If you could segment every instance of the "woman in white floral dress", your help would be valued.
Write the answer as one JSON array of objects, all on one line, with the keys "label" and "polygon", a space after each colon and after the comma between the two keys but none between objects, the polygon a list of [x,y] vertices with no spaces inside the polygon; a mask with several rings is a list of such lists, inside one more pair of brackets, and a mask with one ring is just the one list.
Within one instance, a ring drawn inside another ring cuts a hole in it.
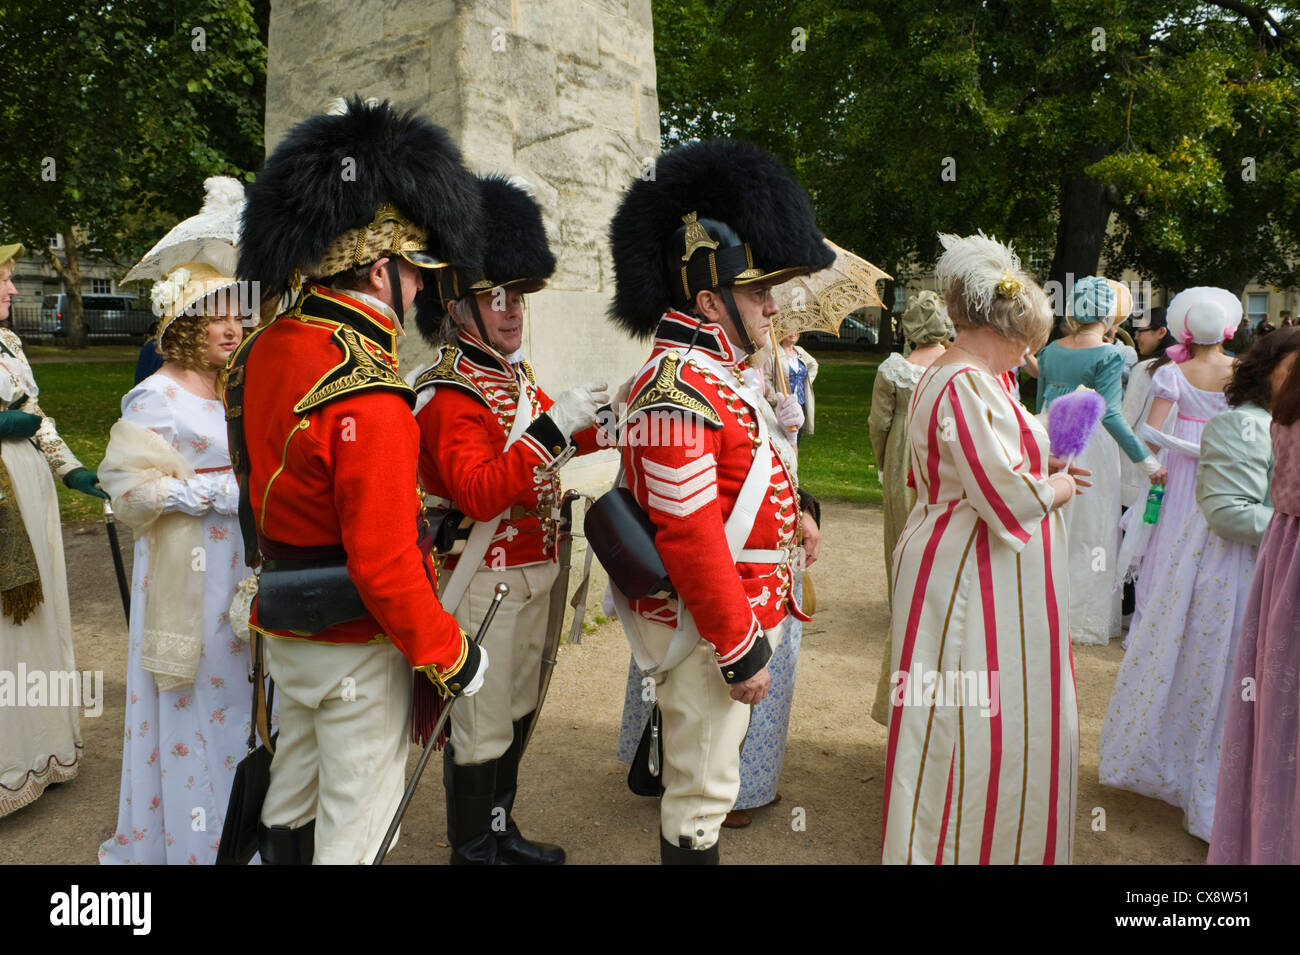
[{"label": "woman in white floral dress", "polygon": [[[80,465],[38,403],[39,389],[17,334],[0,327],[0,674],[75,672],[73,639],[55,478],[84,493],[102,497],[95,472]],[[79,773],[82,747],[78,707],[69,705],[22,706],[0,691],[0,818],[35,801],[49,786],[71,780]],[[0,319],[7,318],[15,288],[11,280],[15,259],[25,251],[20,244],[0,245]]]},{"label": "woman in white floral dress", "polygon": [[[157,573],[151,573],[149,538],[137,531],[133,576],[122,775],[117,828],[98,850],[101,864],[212,864],[215,859],[236,765],[245,753],[249,721],[249,646],[232,633],[227,614],[235,588],[245,571],[237,515],[238,488],[230,467],[223,407],[217,391],[217,373],[242,338],[241,322],[219,305],[169,322],[167,312],[186,311],[186,305],[214,303],[213,291],[235,281],[201,265],[172,273],[178,294],[165,312],[159,335],[166,364],[127,394],[122,403],[123,421],[156,434],[194,470],[193,478],[141,482],[142,471],[123,464],[118,424],[110,442],[103,481],[119,508],[150,494],[160,509],[159,518],[178,513],[198,518],[202,543],[191,556],[191,569],[202,575],[201,644],[191,681],[145,669],[146,617],[151,601],[177,601],[178,595],[157,589]],[[176,688],[159,690],[159,679]]]}]

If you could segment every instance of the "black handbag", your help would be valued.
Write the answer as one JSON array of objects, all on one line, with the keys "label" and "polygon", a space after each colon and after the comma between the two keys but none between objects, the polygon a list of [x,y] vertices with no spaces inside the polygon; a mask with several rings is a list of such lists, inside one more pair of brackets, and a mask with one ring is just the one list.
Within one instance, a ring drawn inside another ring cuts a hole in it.
[{"label": "black handbag", "polygon": [[[269,734],[270,715],[274,700],[274,681],[265,675],[260,634],[253,634],[253,693],[252,716],[247,756],[238,763],[224,820],[215,865],[247,865],[259,848],[258,834],[261,812],[270,783],[270,768],[278,736]],[[267,743],[256,745],[259,729]]]},{"label": "black handbag", "polygon": [[629,770],[628,777],[628,788],[636,795],[658,798],[665,792],[662,780],[663,751],[662,716],[657,702],[653,707]]},{"label": "black handbag", "polygon": [[655,546],[655,528],[650,519],[637,503],[631,491],[624,487],[616,487],[589,505],[584,518],[584,531],[589,545],[621,593],[630,600],[651,596],[666,596],[672,592],[672,586],[661,558]]}]

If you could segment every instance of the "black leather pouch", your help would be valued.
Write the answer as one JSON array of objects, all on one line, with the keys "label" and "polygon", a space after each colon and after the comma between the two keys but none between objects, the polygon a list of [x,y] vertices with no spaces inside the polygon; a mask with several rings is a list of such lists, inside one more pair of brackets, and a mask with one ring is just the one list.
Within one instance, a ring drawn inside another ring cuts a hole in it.
[{"label": "black leather pouch", "polygon": [[654,525],[638,504],[630,490],[624,487],[617,487],[598,498],[587,510],[584,520],[584,533],[591,548],[621,593],[629,599],[666,595],[673,590],[661,558],[656,549]]}]

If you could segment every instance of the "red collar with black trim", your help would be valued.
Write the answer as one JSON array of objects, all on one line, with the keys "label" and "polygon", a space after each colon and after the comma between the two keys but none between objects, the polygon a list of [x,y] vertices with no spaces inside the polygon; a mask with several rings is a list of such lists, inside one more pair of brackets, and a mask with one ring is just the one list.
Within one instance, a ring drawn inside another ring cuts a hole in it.
[{"label": "red collar with black trim", "polygon": [[668,311],[661,319],[655,333],[654,345],[656,349],[667,347],[700,351],[714,358],[726,366],[740,368],[744,366],[747,355],[729,340],[721,326],[674,311]]},{"label": "red collar with black trim", "polygon": [[350,326],[371,343],[378,346],[385,352],[390,364],[395,366],[397,355],[397,331],[393,319],[361,299],[351,296],[347,292],[312,283],[305,290],[294,311],[301,315],[335,321]]},{"label": "red collar with black trim", "polygon": [[514,380],[518,374],[517,366],[513,365],[497,350],[469,332],[462,330],[458,333],[457,346],[462,356],[461,360],[468,363],[485,375]]}]

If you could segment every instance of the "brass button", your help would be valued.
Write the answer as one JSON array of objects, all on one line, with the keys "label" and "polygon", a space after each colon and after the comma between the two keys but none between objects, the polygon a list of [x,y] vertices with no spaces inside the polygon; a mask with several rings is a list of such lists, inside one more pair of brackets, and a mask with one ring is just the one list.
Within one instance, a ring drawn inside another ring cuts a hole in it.
[{"label": "brass button", "polygon": [[727,679],[734,679],[735,675],[734,670],[727,670]]},{"label": "brass button", "polygon": [[453,683],[449,685],[449,689],[453,692],[457,692],[461,690],[461,684],[457,683]]},{"label": "brass button", "polygon": [[553,446],[552,453],[556,455],[560,454],[562,450],[561,446]]}]

